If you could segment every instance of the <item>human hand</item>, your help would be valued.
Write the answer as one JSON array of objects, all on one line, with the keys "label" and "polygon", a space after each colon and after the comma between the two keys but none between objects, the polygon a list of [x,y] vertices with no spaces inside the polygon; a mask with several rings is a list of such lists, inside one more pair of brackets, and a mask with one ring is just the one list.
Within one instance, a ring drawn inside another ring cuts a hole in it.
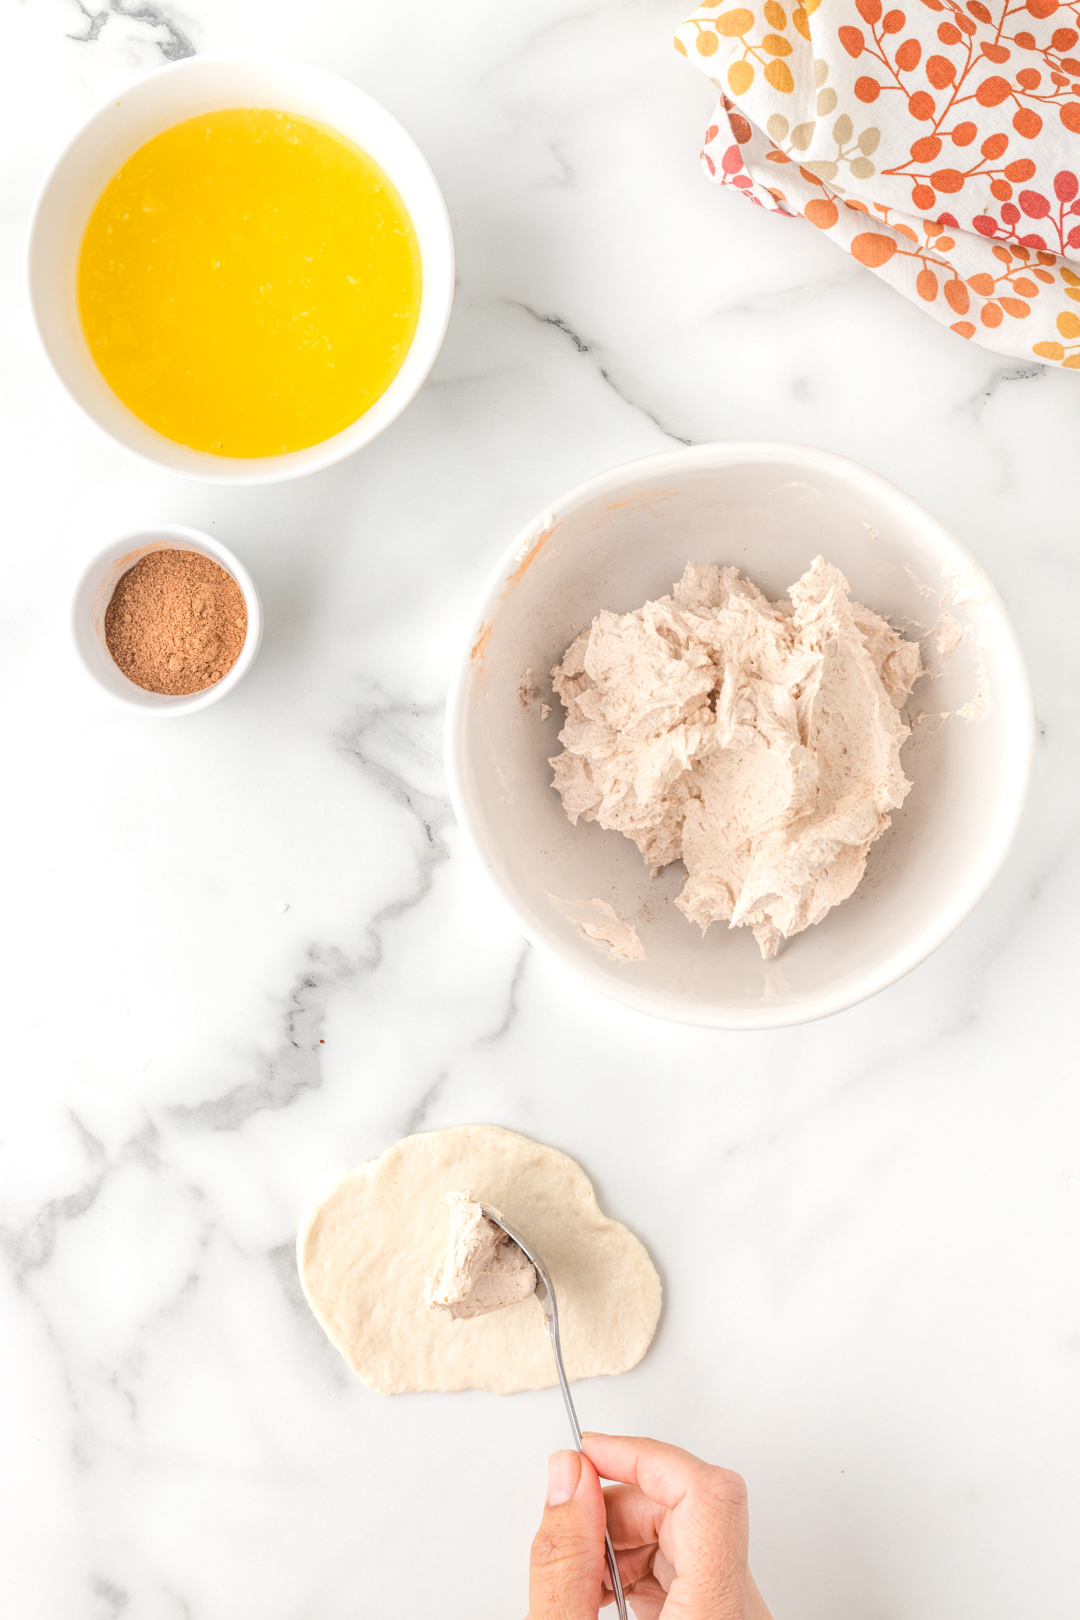
[{"label": "human hand", "polygon": [[[599,1608],[613,1600],[605,1562],[604,1533],[610,1532],[625,1593],[639,1620],[772,1620],[747,1566],[748,1518],[745,1483],[736,1473],[707,1464],[678,1448],[652,1440],[591,1434],[584,1438],[585,1455],[563,1450],[550,1458],[548,1495],[541,1527],[532,1544],[529,1620],[596,1620]],[[602,1492],[598,1476],[622,1482]]]}]

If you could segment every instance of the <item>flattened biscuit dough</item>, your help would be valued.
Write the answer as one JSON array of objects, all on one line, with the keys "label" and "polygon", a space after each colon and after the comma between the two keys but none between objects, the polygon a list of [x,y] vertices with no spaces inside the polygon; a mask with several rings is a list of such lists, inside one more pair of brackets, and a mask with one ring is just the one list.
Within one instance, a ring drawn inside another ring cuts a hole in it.
[{"label": "flattened biscuit dough", "polygon": [[558,1301],[563,1351],[570,1379],[627,1371],[641,1360],[652,1338],[660,1311],[661,1283],[644,1247],[625,1227],[601,1214],[590,1182],[576,1163],[558,1151],[496,1126],[472,1125],[411,1135],[346,1175],[307,1215],[298,1236],[298,1261],[304,1292],[326,1333],[367,1385],[382,1393],[480,1388],[500,1393],[547,1387],[558,1381],[540,1304],[533,1296],[487,1315],[459,1321],[428,1308],[424,1283],[437,1268],[447,1245],[447,1192],[467,1186],[480,1201],[494,1205],[536,1250],[550,1272]]}]

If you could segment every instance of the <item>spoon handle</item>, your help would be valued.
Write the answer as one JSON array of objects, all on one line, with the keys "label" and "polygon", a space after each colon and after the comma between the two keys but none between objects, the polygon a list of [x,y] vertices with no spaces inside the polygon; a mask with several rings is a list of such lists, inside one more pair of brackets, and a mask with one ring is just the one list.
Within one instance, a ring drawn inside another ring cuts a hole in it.
[{"label": "spoon handle", "polygon": [[[503,1219],[486,1205],[482,1207],[486,1216],[505,1231],[510,1239],[520,1248],[534,1267],[537,1274],[536,1295],[546,1318],[554,1353],[559,1382],[576,1449],[583,1453],[582,1434],[566,1376],[561,1347],[557,1306],[553,1287],[546,1269],[535,1253]],[[609,1578],[614,1594],[619,1620],[627,1620],[627,1608],[616,1558],[609,1534],[605,1532],[605,1547]]]}]

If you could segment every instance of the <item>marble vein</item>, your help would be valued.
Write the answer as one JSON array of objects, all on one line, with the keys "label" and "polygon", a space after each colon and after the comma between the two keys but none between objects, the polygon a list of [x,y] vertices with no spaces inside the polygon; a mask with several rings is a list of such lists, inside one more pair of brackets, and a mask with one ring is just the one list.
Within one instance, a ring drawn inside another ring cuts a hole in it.
[{"label": "marble vein", "polygon": [[81,43],[97,43],[112,16],[144,24],[150,29],[164,34],[164,38],[155,37],[154,41],[165,61],[177,61],[196,54],[196,48],[189,36],[169,14],[165,8],[148,0],[109,0],[104,10],[92,11],[83,0],[73,0],[87,25],[83,34],[69,34],[69,38]]},{"label": "marble vein", "polygon": [[[533,319],[558,331],[570,339],[578,353],[584,355],[598,355],[600,351],[595,343],[586,340],[567,322],[559,316],[544,313],[519,300],[509,300],[514,306],[520,308]],[[683,437],[664,425],[654,412],[633,398],[614,380],[608,366],[597,364],[598,374],[611,390],[628,406],[645,417],[667,438],[674,442],[686,445],[693,444],[693,440]]]},{"label": "marble vein", "polygon": [[478,1046],[492,1046],[505,1038],[512,1030],[519,1011],[518,994],[533,948],[527,941],[523,946],[515,964],[508,988],[505,1014],[496,1028],[480,1036],[477,1042]]},{"label": "marble vein", "polygon": [[264,1063],[261,1077],[240,1083],[221,1096],[190,1105],[179,1104],[170,1108],[171,1117],[190,1128],[236,1132],[261,1112],[285,1109],[306,1093],[323,1084],[319,1048],[330,992],[351,978],[357,968],[340,950],[313,945],[308,949],[306,965],[289,996],[284,1017],[284,1028],[277,1053]]},{"label": "marble vein", "polygon": [[[73,1110],[68,1110],[68,1117],[92,1170],[80,1186],[61,1196],[47,1201],[20,1229],[0,1225],[0,1248],[9,1260],[16,1282],[23,1283],[30,1273],[47,1265],[54,1253],[59,1236],[65,1226],[87,1212],[98,1198],[110,1170],[104,1145]],[[149,1133],[153,1134],[153,1127],[147,1126],[140,1131],[124,1151],[141,1157],[145,1156]]]},{"label": "marble vein", "polygon": [[352,955],[336,946],[310,945],[306,963],[288,999],[278,1052],[262,1065],[262,1075],[234,1086],[222,1096],[170,1109],[171,1115],[191,1129],[238,1131],[260,1112],[281,1110],[322,1085],[321,1047],[329,997],[357,979],[374,974],[384,959],[384,937],[387,927],[420,905],[431,892],[436,869],[450,857],[444,834],[453,819],[447,798],[423,791],[409,776],[409,766],[421,762],[430,768],[433,759],[430,735],[441,719],[441,706],[398,702],[374,696],[337,738],[340,749],[394,804],[405,811],[421,836],[415,847],[417,874],[409,891],[382,906],[365,925],[366,950]]},{"label": "marble vein", "polygon": [[416,1102],[405,1117],[401,1132],[402,1136],[412,1135],[422,1129],[432,1109],[440,1098],[449,1076],[449,1071],[443,1070],[438,1073],[425,1088]]},{"label": "marble vein", "polygon": [[129,1594],[121,1587],[102,1575],[95,1574],[91,1578],[90,1584],[93,1595],[102,1601],[109,1616],[118,1616],[127,1608],[129,1601]]},{"label": "marble vein", "polygon": [[[532,949],[526,941],[517,957],[506,992],[505,1010],[495,1027],[478,1035],[472,1043],[472,1050],[477,1051],[496,1045],[507,1037],[513,1029],[519,1012],[518,993]],[[424,1090],[406,1117],[401,1132],[402,1136],[412,1134],[427,1127],[431,1115],[436,1106],[443,1098],[446,1089],[452,1078],[450,1069],[446,1068],[437,1073]]]},{"label": "marble vein", "polygon": [[1035,364],[1026,366],[1011,364],[1007,364],[995,369],[990,376],[967,403],[966,408],[978,422],[987,403],[994,399],[1000,389],[1006,384],[1019,381],[1036,381],[1045,380],[1048,374],[1046,367]]}]

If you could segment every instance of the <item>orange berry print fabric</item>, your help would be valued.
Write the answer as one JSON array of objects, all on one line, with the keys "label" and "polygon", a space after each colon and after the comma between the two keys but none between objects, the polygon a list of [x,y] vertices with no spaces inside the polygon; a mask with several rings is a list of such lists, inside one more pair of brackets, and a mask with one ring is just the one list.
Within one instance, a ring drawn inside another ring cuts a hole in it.
[{"label": "orange berry print fabric", "polygon": [[918,0],[891,9],[881,0],[805,0],[791,8],[777,0],[721,0],[701,7],[678,29],[674,45],[709,76],[722,94],[701,153],[707,174],[769,210],[805,219],[960,336],[1007,354],[1080,370],[1080,0]]}]

